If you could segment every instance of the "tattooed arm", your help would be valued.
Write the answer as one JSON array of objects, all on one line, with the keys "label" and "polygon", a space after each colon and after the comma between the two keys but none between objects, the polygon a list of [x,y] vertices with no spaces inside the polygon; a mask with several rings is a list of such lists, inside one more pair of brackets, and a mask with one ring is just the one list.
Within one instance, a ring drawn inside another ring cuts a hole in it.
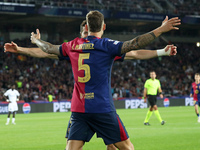
[{"label": "tattooed arm", "polygon": [[142,48],[149,44],[156,39],[156,37],[154,33],[153,32],[149,32],[151,33],[148,33],[138,36],[135,38],[129,41],[125,41],[122,46],[121,50],[121,54],[127,53],[128,52],[132,50],[137,50]]},{"label": "tattooed arm", "polygon": [[142,35],[138,36],[135,38],[129,41],[125,41],[122,46],[121,50],[121,54],[127,53],[128,52],[132,50],[137,50],[142,48],[148,45],[152,42],[159,36],[163,33],[172,30],[177,30],[180,28],[174,27],[181,24],[180,22],[180,18],[179,20],[178,17],[171,18],[169,21],[167,16],[164,21],[163,21],[161,26],[150,32]]},{"label": "tattooed arm", "polygon": [[[37,45],[44,53],[43,54],[47,53],[50,57],[48,58],[51,58],[53,56],[53,59],[55,59],[55,56],[56,55],[57,56],[61,56],[60,55],[59,49],[60,45],[54,45],[50,43],[43,41],[40,39],[40,33],[38,28],[36,31],[37,34],[36,35],[33,31],[31,34],[31,38],[30,38],[32,43]],[[55,55],[53,55],[49,55],[49,54],[56,54]]]},{"label": "tattooed arm", "polygon": [[59,59],[57,55],[51,54],[49,54],[44,52],[39,48],[33,48],[23,47],[19,47],[16,43],[12,42],[10,43],[5,43],[4,48],[4,52],[8,52],[15,53],[24,54],[32,57],[43,58]]},{"label": "tattooed arm", "polygon": [[39,39],[37,39],[34,37],[34,33],[32,31],[31,35],[32,33],[31,37],[31,41],[32,43],[37,45],[40,49],[46,53],[50,54],[54,54],[58,56],[60,56],[60,52],[59,49],[60,45],[54,45],[50,43],[43,41]]}]

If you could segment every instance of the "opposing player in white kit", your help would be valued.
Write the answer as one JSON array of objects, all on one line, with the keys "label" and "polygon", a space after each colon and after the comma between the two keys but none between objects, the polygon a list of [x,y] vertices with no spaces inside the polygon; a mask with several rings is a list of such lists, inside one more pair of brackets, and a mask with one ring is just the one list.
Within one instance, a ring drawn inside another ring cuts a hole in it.
[{"label": "opposing player in white kit", "polygon": [[17,110],[18,112],[18,108],[17,101],[19,101],[19,96],[20,96],[19,92],[15,89],[15,85],[12,85],[11,89],[7,90],[4,94],[4,96],[7,102],[9,102],[8,107],[8,115],[6,125],[8,125],[10,121],[10,117],[11,113],[13,113],[12,124],[16,124],[15,121],[15,115]]}]

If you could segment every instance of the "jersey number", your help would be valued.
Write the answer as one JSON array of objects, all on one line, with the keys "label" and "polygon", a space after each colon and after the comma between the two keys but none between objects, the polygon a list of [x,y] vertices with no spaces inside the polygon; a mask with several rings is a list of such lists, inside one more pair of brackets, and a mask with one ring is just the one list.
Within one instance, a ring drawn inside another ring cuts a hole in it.
[{"label": "jersey number", "polygon": [[83,70],[85,71],[85,76],[83,77],[79,77],[78,75],[78,82],[85,83],[89,81],[91,77],[90,73],[90,69],[89,65],[85,64],[84,64],[81,62],[85,59],[89,59],[90,55],[90,53],[86,53],[82,54],[79,54],[78,65],[78,71]]}]

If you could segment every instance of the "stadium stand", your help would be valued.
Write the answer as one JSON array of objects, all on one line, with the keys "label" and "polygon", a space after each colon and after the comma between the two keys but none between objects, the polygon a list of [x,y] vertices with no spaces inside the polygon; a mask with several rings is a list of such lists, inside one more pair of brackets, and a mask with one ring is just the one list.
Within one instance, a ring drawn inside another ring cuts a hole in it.
[{"label": "stadium stand", "polygon": [[64,7],[73,8],[78,8],[97,9],[101,9],[114,11],[118,10],[119,11],[130,11],[134,12],[161,13],[175,14],[184,15],[199,15],[200,13],[200,6],[199,8],[200,2],[196,0],[153,0],[149,1],[143,0],[0,0],[0,2],[9,3],[28,4],[32,4],[42,6]]},{"label": "stadium stand", "polygon": [[168,0],[175,8],[174,13],[182,15],[200,15],[200,6],[199,8],[200,1],[196,0]]}]

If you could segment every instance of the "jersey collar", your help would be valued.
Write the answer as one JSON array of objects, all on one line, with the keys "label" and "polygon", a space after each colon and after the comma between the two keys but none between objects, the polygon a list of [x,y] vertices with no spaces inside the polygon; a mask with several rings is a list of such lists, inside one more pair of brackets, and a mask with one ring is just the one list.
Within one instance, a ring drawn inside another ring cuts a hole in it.
[{"label": "jersey collar", "polygon": [[101,38],[94,36],[87,36],[86,39],[97,39],[95,38],[100,39],[101,39]]}]

